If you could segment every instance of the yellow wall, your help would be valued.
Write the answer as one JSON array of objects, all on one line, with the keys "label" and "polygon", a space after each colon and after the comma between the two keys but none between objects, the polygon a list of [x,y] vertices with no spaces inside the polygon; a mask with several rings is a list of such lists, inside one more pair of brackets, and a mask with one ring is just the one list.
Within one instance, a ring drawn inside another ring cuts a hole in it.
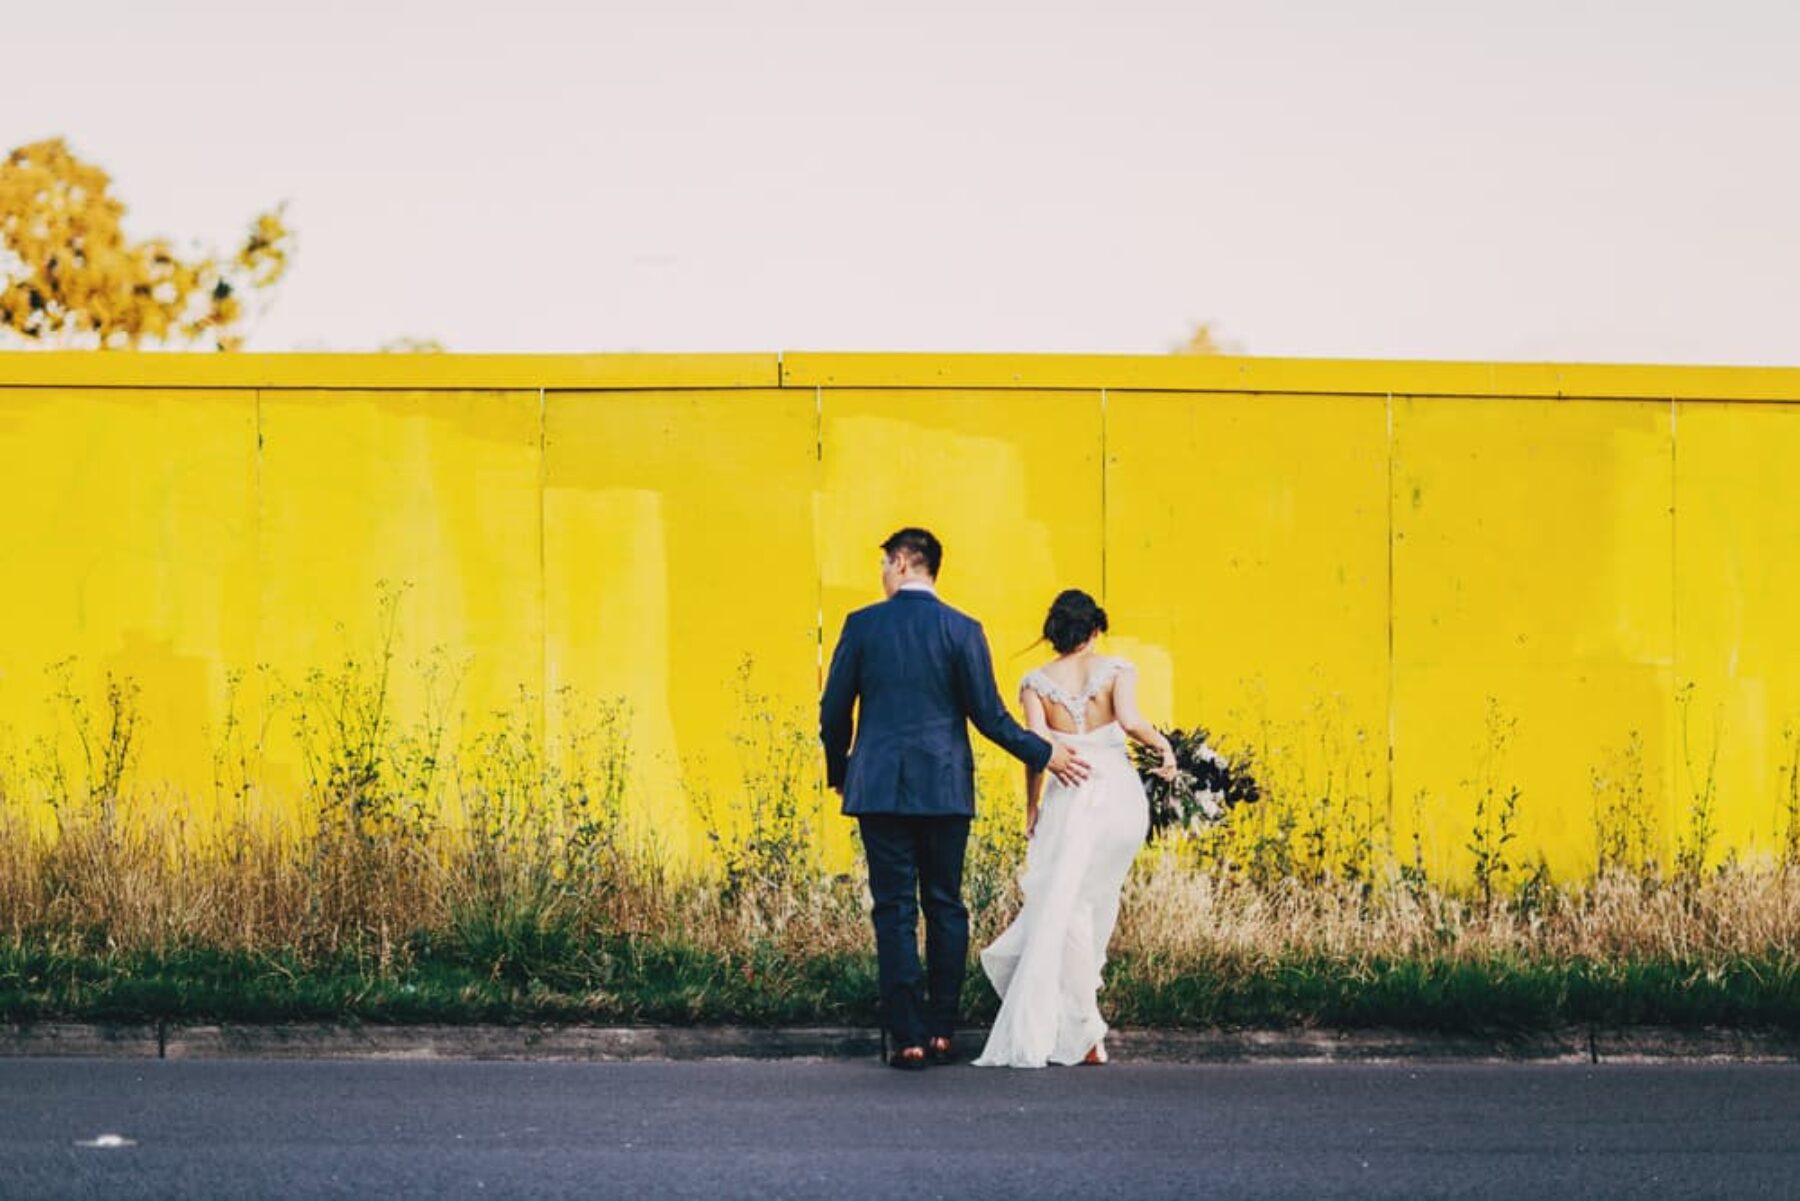
[{"label": "yellow wall", "polygon": [[[137,682],[144,719],[134,779],[210,813],[231,676],[239,713],[266,712],[283,686],[377,647],[380,588],[399,587],[394,700],[403,720],[447,702],[475,723],[510,706],[553,743],[582,699],[628,699],[639,812],[679,847],[700,844],[690,791],[729,811],[744,769],[746,689],[809,726],[821,668],[846,611],[879,597],[875,545],[899,524],[929,524],[948,546],[942,592],[986,623],[1004,693],[1042,653],[1031,645],[1048,598],[1069,585],[1101,593],[1114,618],[1113,648],[1139,661],[1152,713],[1265,751],[1268,773],[1310,791],[1358,782],[1441,867],[1464,865],[1475,796],[1484,786],[1519,787],[1524,845],[1567,873],[1590,862],[1596,772],[1611,780],[1634,737],[1666,855],[1716,749],[1719,846],[1766,852],[1779,836],[1800,704],[1800,625],[1792,619],[1800,525],[1800,370],[1054,356],[813,355],[623,356],[249,356],[0,354],[0,765],[15,797],[40,788],[52,753],[82,771],[62,677],[94,712],[106,672]],[[299,752],[276,718],[258,770],[272,801],[289,804],[302,777]],[[827,843],[842,852],[846,825],[827,820]]]}]

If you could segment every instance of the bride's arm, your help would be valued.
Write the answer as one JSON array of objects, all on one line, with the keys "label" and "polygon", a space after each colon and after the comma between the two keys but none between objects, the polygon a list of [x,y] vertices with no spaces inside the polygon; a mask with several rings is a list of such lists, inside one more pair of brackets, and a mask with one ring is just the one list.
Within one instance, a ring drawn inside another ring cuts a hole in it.
[{"label": "bride's arm", "polygon": [[[1021,704],[1026,720],[1026,727],[1049,741],[1052,732],[1048,724],[1041,697],[1033,689],[1025,688],[1021,690]],[[1044,781],[1045,773],[1026,767],[1027,816],[1026,829],[1028,839],[1034,833]]]},{"label": "bride's arm", "polygon": [[1026,728],[1047,740],[1051,740],[1053,732],[1049,725],[1042,697],[1032,687],[1021,687],[1020,698]]},{"label": "bride's arm", "polygon": [[1123,730],[1136,741],[1161,752],[1162,763],[1156,770],[1157,774],[1172,779],[1177,767],[1173,749],[1167,738],[1154,728],[1143,716],[1137,706],[1136,693],[1137,682],[1135,669],[1130,663],[1123,663],[1118,671],[1113,688],[1113,705],[1117,721]]}]

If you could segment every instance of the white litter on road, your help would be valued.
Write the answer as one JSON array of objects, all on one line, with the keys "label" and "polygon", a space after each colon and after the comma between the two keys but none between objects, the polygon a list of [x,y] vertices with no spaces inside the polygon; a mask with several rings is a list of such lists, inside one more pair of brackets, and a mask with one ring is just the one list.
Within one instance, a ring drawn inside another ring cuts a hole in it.
[{"label": "white litter on road", "polygon": [[137,1146],[137,1141],[115,1133],[103,1133],[90,1140],[77,1140],[75,1145],[87,1147],[106,1148]]}]

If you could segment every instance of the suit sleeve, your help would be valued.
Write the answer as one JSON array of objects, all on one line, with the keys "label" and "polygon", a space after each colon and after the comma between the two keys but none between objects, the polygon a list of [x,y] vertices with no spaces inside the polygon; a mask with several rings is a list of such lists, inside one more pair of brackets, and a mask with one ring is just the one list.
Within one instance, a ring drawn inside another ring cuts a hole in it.
[{"label": "suit sleeve", "polygon": [[1054,752],[1050,743],[1022,726],[1011,716],[997,690],[988,642],[981,626],[976,623],[964,641],[964,647],[958,661],[960,679],[969,717],[981,734],[1036,771],[1043,771]]},{"label": "suit sleeve", "polygon": [[860,658],[859,640],[854,625],[847,619],[834,651],[820,703],[820,736],[825,752],[828,787],[840,790],[844,785],[854,729],[853,708],[858,691]]}]

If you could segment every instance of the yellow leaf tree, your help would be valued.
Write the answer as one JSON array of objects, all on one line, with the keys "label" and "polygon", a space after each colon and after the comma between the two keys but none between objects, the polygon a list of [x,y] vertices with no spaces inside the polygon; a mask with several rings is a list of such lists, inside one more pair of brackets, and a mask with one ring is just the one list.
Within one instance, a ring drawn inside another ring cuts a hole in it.
[{"label": "yellow leaf tree", "polygon": [[29,345],[69,348],[136,348],[144,344],[176,344],[234,350],[242,346],[248,299],[273,287],[287,270],[294,240],[280,207],[258,215],[234,255],[184,258],[164,239],[131,241],[120,226],[126,206],[111,194],[107,172],[75,156],[60,137],[19,147],[0,162],[0,337]]}]

